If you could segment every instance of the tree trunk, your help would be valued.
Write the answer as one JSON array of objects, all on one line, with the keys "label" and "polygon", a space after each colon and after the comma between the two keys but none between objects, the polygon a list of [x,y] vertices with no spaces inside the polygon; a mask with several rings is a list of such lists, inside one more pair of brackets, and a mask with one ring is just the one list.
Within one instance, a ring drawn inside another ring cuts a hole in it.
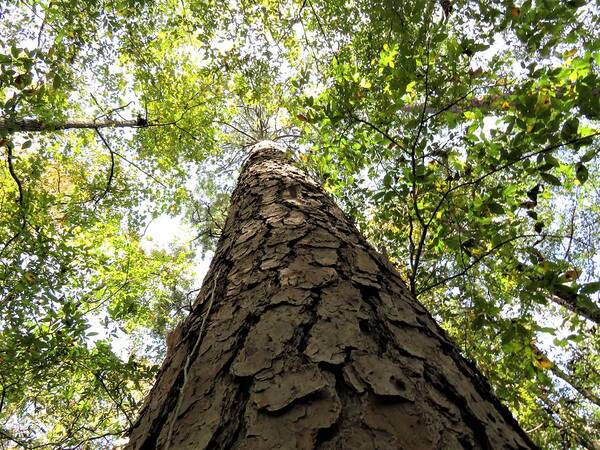
[{"label": "tree trunk", "polygon": [[178,329],[155,384],[130,435],[129,449],[411,449],[515,449],[536,448],[503,405],[496,399],[480,373],[462,357],[441,328],[409,292],[393,267],[375,252],[322,188],[289,162],[271,141],[255,145],[240,175],[225,228],[193,312]]}]

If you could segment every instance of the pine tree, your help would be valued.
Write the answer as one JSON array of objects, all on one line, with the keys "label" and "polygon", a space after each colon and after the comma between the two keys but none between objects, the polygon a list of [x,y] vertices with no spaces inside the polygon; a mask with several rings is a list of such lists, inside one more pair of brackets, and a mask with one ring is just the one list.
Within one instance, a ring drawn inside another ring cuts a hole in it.
[{"label": "pine tree", "polygon": [[172,336],[169,350],[157,380],[130,435],[129,449],[288,449],[339,448],[348,449],[377,449],[536,448],[508,411],[497,399],[477,369],[464,358],[431,316],[411,294],[391,264],[375,252],[322,188],[294,165],[272,141],[254,145],[239,177],[226,225],[193,312]]}]

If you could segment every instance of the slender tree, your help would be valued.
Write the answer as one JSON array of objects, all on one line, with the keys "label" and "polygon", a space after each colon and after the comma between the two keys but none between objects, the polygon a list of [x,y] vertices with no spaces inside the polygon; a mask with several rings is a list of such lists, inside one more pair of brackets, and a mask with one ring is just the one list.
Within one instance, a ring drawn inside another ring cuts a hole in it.
[{"label": "slender tree", "polygon": [[174,333],[157,380],[130,435],[129,449],[195,448],[279,449],[284,448],[428,449],[437,448],[536,448],[508,411],[495,397],[477,369],[464,359],[432,317],[411,294],[393,267],[373,250],[324,190],[294,165],[276,145],[267,141],[254,145],[240,175],[225,228],[193,312]]}]

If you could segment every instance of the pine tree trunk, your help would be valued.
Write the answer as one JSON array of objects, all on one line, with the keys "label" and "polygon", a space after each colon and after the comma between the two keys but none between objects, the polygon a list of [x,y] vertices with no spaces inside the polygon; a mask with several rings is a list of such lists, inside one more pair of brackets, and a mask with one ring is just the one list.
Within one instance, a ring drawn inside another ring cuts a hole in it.
[{"label": "pine tree trunk", "polygon": [[130,435],[129,449],[425,449],[505,449],[536,448],[505,407],[500,404],[479,372],[459,355],[458,350],[424,308],[411,295],[393,267],[376,253],[321,187],[292,165],[272,142],[257,143],[243,169],[233,197],[227,223],[194,311],[179,329],[139,419]]}]

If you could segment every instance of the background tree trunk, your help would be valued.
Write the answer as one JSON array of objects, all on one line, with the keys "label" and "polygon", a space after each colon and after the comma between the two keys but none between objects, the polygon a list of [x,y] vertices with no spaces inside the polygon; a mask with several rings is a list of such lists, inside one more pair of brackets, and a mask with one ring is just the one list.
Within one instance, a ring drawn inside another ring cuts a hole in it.
[{"label": "background tree trunk", "polygon": [[262,142],[253,148],[239,179],[225,228],[194,310],[175,333],[157,380],[130,435],[130,449],[176,448],[245,449],[445,449],[468,448],[503,449],[536,448],[505,407],[500,404],[479,372],[461,356],[456,348],[424,308],[411,295],[393,267],[369,246],[356,229],[320,186],[291,164],[273,142]]}]

